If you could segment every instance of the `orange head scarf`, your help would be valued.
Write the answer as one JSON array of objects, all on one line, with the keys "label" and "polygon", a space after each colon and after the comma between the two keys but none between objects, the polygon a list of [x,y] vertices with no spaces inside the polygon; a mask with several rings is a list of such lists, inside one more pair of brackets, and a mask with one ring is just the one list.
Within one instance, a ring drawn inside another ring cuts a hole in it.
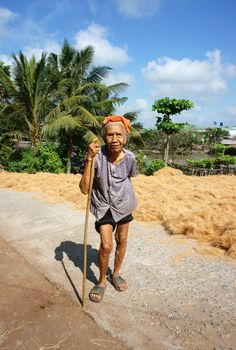
[{"label": "orange head scarf", "polygon": [[107,124],[110,122],[122,122],[125,128],[127,133],[130,133],[130,121],[126,118],[122,116],[109,116],[107,117],[106,117],[102,123],[102,128]]}]

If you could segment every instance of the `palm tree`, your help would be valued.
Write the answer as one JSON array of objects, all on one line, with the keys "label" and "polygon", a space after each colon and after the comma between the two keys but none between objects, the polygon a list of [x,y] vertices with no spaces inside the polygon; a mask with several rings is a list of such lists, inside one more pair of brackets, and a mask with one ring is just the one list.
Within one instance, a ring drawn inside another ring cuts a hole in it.
[{"label": "palm tree", "polygon": [[73,149],[73,132],[79,129],[83,129],[84,139],[87,142],[100,133],[100,122],[102,118],[113,112],[115,105],[124,103],[127,98],[119,98],[118,94],[128,86],[123,83],[117,84],[110,86],[105,86],[101,81],[110,73],[110,68],[105,66],[91,66],[94,54],[94,49],[90,46],[80,51],[76,50],[65,40],[59,55],[51,53],[48,58],[47,72],[51,78],[52,84],[51,88],[54,92],[54,98],[55,108],[50,111],[46,118],[46,124],[43,130],[45,136],[57,136],[62,130],[66,133],[67,139],[67,172],[71,172],[71,161]]},{"label": "palm tree", "polygon": [[0,66],[0,79],[9,98],[7,105],[4,106],[1,112],[7,123],[12,125],[13,131],[19,135],[19,132],[28,137],[34,149],[37,150],[41,140],[41,132],[45,117],[49,110],[48,87],[46,72],[46,55],[42,54],[40,59],[37,63],[34,55],[29,61],[27,58],[21,51],[18,56],[12,53],[13,63],[13,68],[12,79]]},{"label": "palm tree", "polygon": [[137,121],[138,116],[138,112],[134,111],[132,112],[128,112],[122,115],[126,118],[130,120],[130,126],[131,132],[129,136],[129,140],[128,143],[129,147],[141,146],[145,146],[145,144],[143,140],[141,134],[142,129],[143,130],[143,124]]}]

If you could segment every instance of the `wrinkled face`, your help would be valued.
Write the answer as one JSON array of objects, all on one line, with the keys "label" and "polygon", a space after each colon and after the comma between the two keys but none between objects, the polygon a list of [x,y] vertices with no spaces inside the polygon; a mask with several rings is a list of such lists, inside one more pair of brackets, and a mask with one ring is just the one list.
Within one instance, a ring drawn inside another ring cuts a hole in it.
[{"label": "wrinkled face", "polygon": [[104,139],[107,149],[112,152],[120,152],[123,148],[123,147],[126,143],[126,137],[125,128],[120,124],[112,123],[106,127],[106,133]]}]

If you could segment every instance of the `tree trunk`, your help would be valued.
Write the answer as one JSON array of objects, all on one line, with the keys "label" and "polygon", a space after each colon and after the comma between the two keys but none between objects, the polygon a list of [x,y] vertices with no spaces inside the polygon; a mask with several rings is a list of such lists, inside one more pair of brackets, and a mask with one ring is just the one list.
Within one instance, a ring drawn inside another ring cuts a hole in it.
[{"label": "tree trunk", "polygon": [[68,144],[67,159],[68,159],[67,162],[67,174],[70,174],[71,173],[72,157],[73,148],[72,135],[72,134],[70,130],[68,133]]},{"label": "tree trunk", "polygon": [[170,136],[168,133],[166,136],[165,148],[164,153],[164,158],[165,166],[167,166],[168,158],[169,150]]},{"label": "tree trunk", "polygon": [[36,126],[34,126],[33,131],[32,130],[29,134],[29,138],[30,136],[32,146],[35,154],[37,155],[39,151],[39,146],[41,142],[41,133],[40,135],[41,131],[40,128],[39,128]]},{"label": "tree trunk", "polygon": [[176,152],[174,151],[173,150],[172,159],[173,164],[175,161]]}]

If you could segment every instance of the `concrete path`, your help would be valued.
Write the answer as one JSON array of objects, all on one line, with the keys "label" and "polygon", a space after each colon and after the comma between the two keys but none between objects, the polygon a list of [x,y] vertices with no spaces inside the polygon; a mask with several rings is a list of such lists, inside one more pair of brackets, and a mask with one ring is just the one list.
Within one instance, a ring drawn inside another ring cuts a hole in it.
[{"label": "concrete path", "polygon": [[[91,314],[98,324],[113,335],[121,338],[129,346],[135,349],[200,349],[225,349],[235,349],[236,339],[236,265],[234,261],[219,254],[217,250],[203,243],[177,236],[169,236],[162,227],[154,223],[150,224],[133,221],[130,226],[128,249],[122,272],[129,284],[129,290],[124,293],[116,292],[111,284],[109,284],[103,302],[98,304],[87,301],[86,311]],[[31,199],[38,194],[16,192],[0,189],[0,234],[7,241],[33,265],[59,288],[77,300],[81,297],[83,254],[83,237],[84,213],[75,210],[69,205],[43,203],[37,199]],[[89,224],[87,291],[96,283],[98,275],[97,258],[99,243],[98,235],[93,226],[94,220],[92,216]],[[109,266],[112,268],[112,259]]]}]

